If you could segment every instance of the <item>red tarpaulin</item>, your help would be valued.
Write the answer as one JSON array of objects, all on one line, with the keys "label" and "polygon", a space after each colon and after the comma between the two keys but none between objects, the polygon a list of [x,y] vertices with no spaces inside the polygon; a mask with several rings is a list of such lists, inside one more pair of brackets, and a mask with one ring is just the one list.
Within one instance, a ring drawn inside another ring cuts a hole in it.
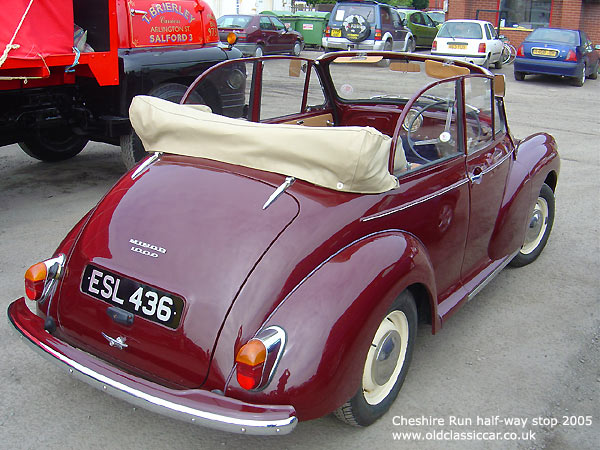
[{"label": "red tarpaulin", "polygon": [[[21,47],[12,49],[8,52],[8,58],[40,58],[39,54],[45,56],[55,54],[72,54],[74,25],[72,0],[5,0],[2,5],[2,17],[0,29],[0,58],[3,54],[7,45],[11,42],[16,31],[13,43]],[[23,23],[18,27],[24,15]],[[26,14],[28,6],[32,4]]]}]

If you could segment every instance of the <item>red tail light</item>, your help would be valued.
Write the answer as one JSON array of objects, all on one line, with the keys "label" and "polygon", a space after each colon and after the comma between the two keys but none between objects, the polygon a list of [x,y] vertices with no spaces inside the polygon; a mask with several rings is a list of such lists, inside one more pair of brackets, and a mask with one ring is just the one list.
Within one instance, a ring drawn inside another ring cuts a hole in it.
[{"label": "red tail light", "polygon": [[36,301],[41,299],[47,287],[48,289],[47,294],[52,291],[53,284],[55,280],[59,279],[62,273],[65,260],[65,255],[61,254],[54,258],[35,264],[28,269],[25,274],[25,290],[28,298]]},{"label": "red tail light", "polygon": [[524,52],[524,48],[523,45],[520,45],[517,51],[517,56],[519,57],[523,57],[525,56]]},{"label": "red tail light", "polygon": [[285,331],[281,327],[275,326],[271,326],[263,329],[253,338],[240,348],[235,359],[237,379],[239,386],[246,390],[260,390],[265,388],[271,381],[277,367],[285,346],[287,340]]},{"label": "red tail light", "polygon": [[245,33],[236,33],[237,35],[237,41],[246,41],[247,37],[247,34]]},{"label": "red tail light", "polygon": [[325,37],[330,37],[331,33],[331,28],[330,26],[326,26],[325,32],[324,33]]},{"label": "red tail light", "polygon": [[374,39],[377,41],[380,41],[382,38],[382,33],[381,29],[376,29],[375,31],[375,35]]},{"label": "red tail light", "polygon": [[45,263],[41,262],[30,267],[25,274],[25,289],[27,297],[32,300],[39,300],[42,296],[46,282],[47,276],[47,268]]},{"label": "red tail light", "polygon": [[237,380],[241,387],[248,390],[258,387],[262,379],[264,364],[266,357],[266,349],[263,343],[257,339],[252,339],[240,348],[236,357],[237,369]]},{"label": "red tail light", "polygon": [[486,44],[484,43],[480,43],[478,49],[478,53],[486,53]]},{"label": "red tail light", "polygon": [[435,39],[432,44],[432,50],[435,50],[433,51],[437,50],[437,42]]},{"label": "red tail light", "polygon": [[572,50],[569,50],[569,52],[565,60],[568,61],[577,62],[577,57],[576,53]]}]

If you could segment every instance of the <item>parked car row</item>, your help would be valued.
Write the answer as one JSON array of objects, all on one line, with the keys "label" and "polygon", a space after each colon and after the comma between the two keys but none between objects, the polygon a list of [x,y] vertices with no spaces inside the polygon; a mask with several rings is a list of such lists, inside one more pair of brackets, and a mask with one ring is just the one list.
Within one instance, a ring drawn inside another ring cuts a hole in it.
[{"label": "parked car row", "polygon": [[[323,33],[322,46],[325,51],[350,50],[369,50],[413,52],[417,47],[431,47],[431,54],[456,60],[461,60],[488,68],[493,66],[497,69],[502,68],[505,48],[503,38],[489,21],[455,19],[446,21],[444,11],[423,11],[405,8],[396,8],[374,1],[343,0],[335,4]],[[599,45],[594,46],[583,31],[551,28],[540,28],[533,31],[518,49],[514,63],[514,78],[522,82],[527,74],[542,74],[568,77],[575,86],[582,86],[586,78],[597,79],[599,65]],[[226,15],[218,19],[220,41],[226,42],[228,34],[235,33],[237,40],[236,46],[247,56],[261,56],[265,54],[282,54],[299,55],[304,46],[303,34],[288,28],[279,18],[266,14],[253,15]]]}]

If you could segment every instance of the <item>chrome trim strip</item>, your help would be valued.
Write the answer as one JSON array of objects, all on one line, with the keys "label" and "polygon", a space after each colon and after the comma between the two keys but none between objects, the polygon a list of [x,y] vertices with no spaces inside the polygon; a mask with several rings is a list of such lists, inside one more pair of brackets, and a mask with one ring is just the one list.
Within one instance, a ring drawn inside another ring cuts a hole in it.
[{"label": "chrome trim strip", "polygon": [[504,261],[492,272],[478,285],[468,294],[467,301],[469,301],[473,298],[491,281],[497,276],[499,272],[503,270],[518,253],[520,249],[509,255],[508,255]]},{"label": "chrome trim strip", "polygon": [[[35,342],[24,333],[11,319],[9,314],[8,320],[19,336],[28,342],[36,351],[49,360],[62,363],[61,367],[77,378],[98,389],[136,406],[167,416],[195,424],[223,431],[255,435],[271,435],[288,434],[294,429],[297,423],[297,417],[293,416],[285,419],[267,421],[258,419],[239,419],[205,411],[172,402],[149,394],[103,375],[69,358],[39,341]],[[255,417],[257,414],[248,414]]]},{"label": "chrome trim strip", "polygon": [[407,203],[399,207],[383,212],[364,217],[360,219],[361,222],[365,222],[387,216],[404,210],[414,206],[432,199],[436,197],[444,194],[469,182],[469,178],[465,178],[447,187],[433,193]]},{"label": "chrome trim strip", "polygon": [[131,178],[133,180],[139,176],[145,169],[156,161],[163,154],[159,152],[155,152],[152,156],[147,159],[132,173]]},{"label": "chrome trim strip", "polygon": [[511,155],[511,153],[508,153],[496,162],[482,171],[480,175],[484,175],[494,170],[495,169],[507,160]]},{"label": "chrome trim strip", "polygon": [[287,336],[283,328],[276,326],[270,326],[259,331],[253,339],[258,339],[264,343],[267,353],[267,359],[269,358],[269,354],[275,351],[277,352],[274,363],[268,374],[263,374],[263,379],[256,391],[262,390],[270,384],[283,354],[287,341]]}]

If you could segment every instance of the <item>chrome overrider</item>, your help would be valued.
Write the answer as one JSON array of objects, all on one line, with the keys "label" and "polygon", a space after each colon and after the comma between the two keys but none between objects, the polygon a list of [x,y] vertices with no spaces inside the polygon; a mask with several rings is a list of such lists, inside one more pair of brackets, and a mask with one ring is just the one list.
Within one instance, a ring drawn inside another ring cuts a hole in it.
[{"label": "chrome overrider", "polygon": [[[140,407],[166,416],[223,431],[256,435],[273,435],[290,433],[298,423],[293,407],[285,405],[256,405],[247,403],[215,393],[203,390],[178,391],[165,388],[149,381],[132,376],[89,354],[67,344],[43,330],[43,319],[31,312],[25,304],[26,299],[22,298],[10,304],[7,312],[9,321],[18,332],[21,337],[46,358],[55,362],[72,375],[96,388]],[[70,355],[85,361],[85,365],[73,359]],[[202,409],[202,399],[206,402],[206,409]]]}]

